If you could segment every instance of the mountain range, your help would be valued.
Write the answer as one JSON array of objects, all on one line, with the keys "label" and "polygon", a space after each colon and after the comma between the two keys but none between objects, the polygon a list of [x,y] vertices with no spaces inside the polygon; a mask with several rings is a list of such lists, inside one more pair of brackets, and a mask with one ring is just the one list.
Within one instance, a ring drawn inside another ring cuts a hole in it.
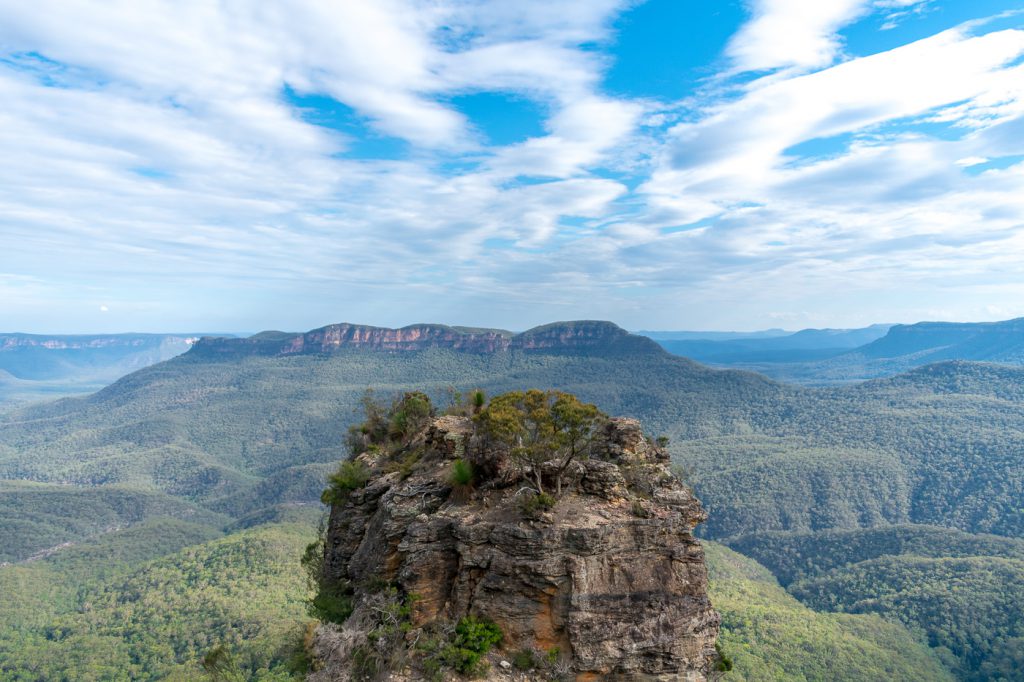
[{"label": "mountain range", "polygon": [[760,336],[733,338],[693,338],[684,332],[678,339],[670,332],[646,332],[669,352],[694,359],[712,366],[756,371],[781,381],[810,385],[831,385],[891,376],[932,363],[947,360],[961,360],[1024,365],[1024,318],[1002,322],[975,323],[924,322],[908,325],[878,324],[858,329],[809,329],[781,336]]},{"label": "mountain range", "polygon": [[[0,334],[0,406],[94,392],[128,373],[184,353],[203,337],[202,352],[262,355],[301,352],[306,348],[363,347],[385,350],[420,349],[433,346],[482,351],[507,350],[525,344],[565,343],[569,340],[549,338],[544,326],[519,335],[506,330],[423,324],[392,330],[342,323],[305,333],[269,331],[240,339],[238,345],[225,345],[210,335],[185,334],[42,335]],[[752,370],[784,382],[808,385],[831,385],[889,376],[940,360],[987,361],[1018,365],[1024,363],[1024,320],[992,323],[953,323],[925,322],[912,325],[877,324],[857,329],[807,329],[796,332],[773,329],[754,332],[692,331],[638,331],[672,353],[715,367]]]},{"label": "mountain range", "polygon": [[170,358],[187,351],[200,335],[191,334],[42,335],[13,334],[0,334],[0,404],[47,399],[61,396],[94,392],[128,373]]},{"label": "mountain range", "polygon": [[[1010,662],[1024,660],[1024,604],[1019,589],[1024,566],[1018,547],[1024,528],[1024,368],[948,359],[884,379],[820,389],[781,384],[752,372],[708,368],[603,321],[552,323],[523,333],[417,324],[398,330],[342,324],[298,334],[267,332],[247,338],[202,338],[184,354],[133,373],[92,395],[14,409],[0,416],[0,547],[5,547],[0,582],[18,580],[41,591],[0,597],[0,611],[16,621],[0,622],[0,659],[5,659],[4,638],[45,642],[57,627],[90,636],[118,656],[141,657],[115,608],[128,589],[139,599],[181,601],[145,571],[241,574],[235,563],[256,561],[246,548],[253,534],[287,544],[283,535],[314,524],[324,479],[344,455],[344,436],[368,387],[385,399],[405,390],[425,390],[441,404],[459,391],[480,388],[489,393],[534,387],[568,390],[613,414],[636,416],[669,441],[673,459],[711,512],[700,533],[763,563],[803,605],[782,607],[781,593],[768,590],[779,609],[812,619],[825,612],[875,613],[910,642],[921,632],[931,649],[905,655],[964,680],[1020,679],[1005,674]],[[74,589],[74,595],[102,594],[114,610],[90,618],[66,615],[86,608],[76,595],[47,597],[45,573],[67,556],[125,536],[149,548],[119,568],[95,562]],[[766,616],[742,609],[742,571],[728,573],[736,611],[724,629],[724,644],[752,653],[760,661],[783,655],[744,624]],[[244,647],[280,625],[225,610],[226,622],[208,614],[205,628],[255,656],[253,666],[274,666]],[[928,354],[928,331],[913,325],[878,338],[879,356]],[[883,657],[878,627],[859,621],[834,621],[833,644],[860,635]],[[188,622],[181,622],[183,644],[165,654],[182,666],[200,653]],[[943,336],[948,353],[994,346],[969,333]],[[161,554],[155,528],[174,528],[182,543]],[[155,662],[137,677],[156,680],[160,668]],[[43,615],[32,616],[27,603],[46,603]],[[282,603],[297,603],[291,582]],[[807,665],[794,651],[788,665]],[[804,656],[829,656],[818,648]]]}]

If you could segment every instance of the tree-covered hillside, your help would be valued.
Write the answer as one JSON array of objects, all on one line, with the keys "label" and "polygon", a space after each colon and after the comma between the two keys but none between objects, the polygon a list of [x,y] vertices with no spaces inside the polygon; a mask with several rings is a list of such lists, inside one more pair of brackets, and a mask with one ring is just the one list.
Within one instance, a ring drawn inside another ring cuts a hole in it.
[{"label": "tree-covered hillside", "polygon": [[724,679],[748,682],[765,682],[779,680],[821,680],[848,681],[889,680],[935,682],[954,679],[929,649],[900,625],[887,622],[876,616],[820,613],[802,604],[780,587],[770,572],[752,560],[713,542],[705,542],[712,602],[723,617],[720,641],[723,652],[733,661],[733,671]]},{"label": "tree-covered hillside", "polygon": [[819,576],[798,581],[790,586],[790,591],[805,603],[815,608],[853,613],[879,613],[925,632],[930,645],[948,653],[944,657],[963,680],[1018,680],[1024,672],[1024,614],[1020,608],[1024,591],[1024,560],[984,557],[935,558],[903,555],[882,557],[854,563]]},{"label": "tree-covered hillside", "polygon": [[[308,619],[305,613],[306,583],[299,562],[303,549],[316,532],[312,523],[261,526],[212,541],[208,533],[173,522],[151,522],[131,535],[112,536],[90,549],[59,551],[45,561],[0,568],[0,681],[42,680],[111,681],[174,679],[184,681],[205,678],[199,664],[204,655],[219,645],[229,651],[246,679],[264,682],[297,679],[290,670]],[[95,560],[103,550],[115,552],[99,563]]]},{"label": "tree-covered hillside", "polygon": [[834,530],[804,533],[757,533],[730,539],[731,547],[762,562],[800,599],[813,608],[854,613],[877,613],[922,632],[962,680],[1019,680],[1024,673],[1021,644],[1024,631],[1021,604],[1024,593],[1024,540],[991,535],[971,534],[940,527],[904,525],[852,530]]},{"label": "tree-covered hillside", "polygon": [[757,533],[729,539],[729,546],[767,566],[784,586],[802,578],[816,577],[851,564],[887,556],[906,555],[931,558],[997,557],[1024,561],[1024,539],[982,534],[973,534],[934,526],[896,525],[875,528],[795,533],[779,532]]},{"label": "tree-covered hillside", "polygon": [[124,486],[106,486],[84,487],[0,480],[0,563],[21,561],[63,544],[79,544],[123,528],[128,528],[156,517],[172,517],[207,527],[218,527],[228,522],[229,518],[194,505],[184,500],[153,490],[142,490]]}]

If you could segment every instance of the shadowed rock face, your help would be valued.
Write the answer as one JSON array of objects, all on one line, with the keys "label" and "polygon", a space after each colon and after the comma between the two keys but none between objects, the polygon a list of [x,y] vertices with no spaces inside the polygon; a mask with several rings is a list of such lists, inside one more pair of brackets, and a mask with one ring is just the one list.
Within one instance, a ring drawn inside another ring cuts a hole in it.
[{"label": "shadowed rock face", "polygon": [[[703,551],[691,532],[705,517],[698,500],[667,471],[667,454],[643,436],[636,420],[611,419],[591,458],[578,463],[572,473],[572,483],[552,510],[535,520],[525,519],[518,503],[524,483],[509,474],[500,454],[484,451],[468,418],[444,417],[435,421],[423,440],[425,451],[418,469],[404,480],[398,472],[378,477],[332,509],[326,542],[324,577],[330,583],[355,585],[356,610],[344,626],[323,626],[314,645],[323,668],[310,677],[317,682],[349,679],[350,659],[365,633],[368,597],[359,586],[386,582],[396,586],[401,594],[417,594],[410,618],[412,631],[472,615],[493,620],[504,632],[503,651],[496,652],[488,679],[515,679],[515,674],[498,663],[516,650],[561,651],[563,667],[579,680],[705,680],[714,659],[719,618],[709,603]],[[491,471],[504,472],[469,495],[455,495],[447,480],[451,459],[462,456]],[[392,679],[421,679],[412,665]],[[526,673],[518,679],[541,679]]]}]

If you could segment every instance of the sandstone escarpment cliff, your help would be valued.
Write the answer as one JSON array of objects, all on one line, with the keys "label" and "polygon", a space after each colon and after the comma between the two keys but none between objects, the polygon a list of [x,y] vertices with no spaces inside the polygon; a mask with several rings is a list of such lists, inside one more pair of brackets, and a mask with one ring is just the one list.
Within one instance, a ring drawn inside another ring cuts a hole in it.
[{"label": "sandstone escarpment cliff", "polygon": [[604,352],[658,351],[658,345],[645,337],[634,336],[610,322],[596,321],[573,321],[548,324],[516,334],[503,330],[456,327],[434,324],[420,324],[394,329],[344,323],[331,325],[303,333],[293,333],[270,331],[243,338],[204,337],[197,342],[191,353],[196,357],[238,357],[261,356],[268,357],[333,353],[350,349],[395,352],[409,352],[440,348],[463,352],[486,354],[513,351],[563,350],[577,352],[600,348]]},{"label": "sandstone escarpment cliff", "polygon": [[[350,602],[351,615],[320,627],[315,638],[313,682],[366,679],[457,679],[461,670],[487,679],[658,680],[706,680],[714,664],[719,619],[708,600],[704,553],[691,530],[706,517],[697,499],[669,472],[667,452],[643,435],[638,421],[627,419],[593,420],[574,457],[552,451],[550,460],[499,444],[478,417],[447,416],[427,420],[427,427],[398,449],[371,448],[346,466],[363,472],[333,504],[324,544],[321,589]],[[472,635],[485,627],[500,641],[471,666]],[[537,487],[553,492],[558,485],[561,478],[561,495],[538,494]]]}]

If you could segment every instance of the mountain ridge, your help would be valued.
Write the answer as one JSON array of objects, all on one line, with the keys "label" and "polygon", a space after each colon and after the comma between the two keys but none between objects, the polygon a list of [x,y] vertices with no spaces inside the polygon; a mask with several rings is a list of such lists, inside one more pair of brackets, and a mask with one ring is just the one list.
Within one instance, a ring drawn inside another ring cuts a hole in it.
[{"label": "mountain ridge", "polygon": [[785,337],[757,339],[705,340],[657,340],[660,345],[673,354],[690,358],[717,368],[754,371],[782,382],[811,386],[837,385],[896,376],[924,366],[951,361],[986,362],[1014,366],[1024,365],[1024,317],[996,322],[942,322],[928,321],[911,324],[877,325],[855,330],[803,330]]},{"label": "mountain ridge", "polygon": [[188,354],[193,357],[237,356],[282,356],[332,353],[345,348],[359,348],[396,352],[408,352],[437,348],[485,354],[517,350],[544,350],[600,348],[650,352],[664,352],[658,344],[648,338],[631,334],[612,322],[593,320],[581,320],[545,324],[517,333],[496,329],[461,327],[430,323],[418,323],[399,328],[392,328],[346,323],[336,323],[308,331],[295,333],[267,331],[245,338],[203,337],[196,342]]}]

